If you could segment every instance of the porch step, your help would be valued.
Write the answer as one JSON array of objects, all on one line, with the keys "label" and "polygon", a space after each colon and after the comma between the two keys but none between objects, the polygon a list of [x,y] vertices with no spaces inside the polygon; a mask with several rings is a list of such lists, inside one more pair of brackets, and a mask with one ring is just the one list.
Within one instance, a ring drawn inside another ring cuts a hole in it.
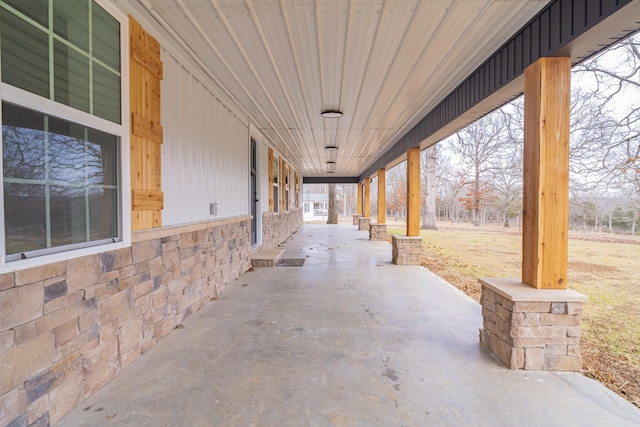
[{"label": "porch step", "polygon": [[253,267],[274,267],[278,262],[284,253],[284,249],[279,248],[275,249],[262,250],[252,255],[252,259],[251,261]]}]

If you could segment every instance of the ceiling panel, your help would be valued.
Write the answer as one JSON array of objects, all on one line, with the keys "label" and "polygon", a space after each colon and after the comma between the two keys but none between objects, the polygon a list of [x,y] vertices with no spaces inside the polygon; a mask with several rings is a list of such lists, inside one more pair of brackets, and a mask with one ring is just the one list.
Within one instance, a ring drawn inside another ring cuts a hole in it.
[{"label": "ceiling panel", "polygon": [[[145,0],[142,4],[156,12],[191,49],[193,53],[242,105],[254,123],[277,149],[305,176],[326,175],[329,155],[324,146],[338,145],[336,176],[358,176],[511,36],[547,4],[547,0],[161,0]],[[340,109],[345,115],[339,119],[325,119],[320,116],[322,109]]]}]

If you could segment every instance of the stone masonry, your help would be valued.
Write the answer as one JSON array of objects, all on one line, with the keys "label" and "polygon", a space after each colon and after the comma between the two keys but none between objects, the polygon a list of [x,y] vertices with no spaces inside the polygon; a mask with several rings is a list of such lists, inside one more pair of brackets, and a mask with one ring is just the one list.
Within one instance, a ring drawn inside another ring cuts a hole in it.
[{"label": "stone masonry", "polygon": [[359,225],[359,219],[363,217],[363,215],[359,215],[353,215],[353,225]]},{"label": "stone masonry", "polygon": [[369,231],[371,222],[371,218],[366,218],[362,217],[360,218],[359,219],[359,226],[358,230],[361,231]]},{"label": "stone masonry", "polygon": [[0,426],[45,426],[58,421],[71,409],[108,382],[170,332],[185,319],[215,298],[232,282],[250,267],[250,219],[243,217],[234,221],[209,222],[203,225],[152,230],[134,233],[131,247],[73,259],[43,266],[0,275]]},{"label": "stone masonry", "polygon": [[387,229],[386,224],[370,224],[369,235],[369,240],[380,241],[386,241],[388,236],[387,233]]},{"label": "stone masonry", "polygon": [[575,371],[582,371],[582,361],[580,347],[581,316],[586,296],[570,290],[538,290],[523,284],[518,279],[481,279],[482,289],[481,302],[484,328],[480,330],[480,340],[482,345],[487,348],[510,369]]},{"label": "stone masonry", "polygon": [[392,235],[392,263],[398,265],[421,265],[422,263],[423,252],[422,245],[422,238],[419,236]]},{"label": "stone masonry", "polygon": [[301,209],[291,209],[290,211],[277,213],[271,212],[264,212],[262,218],[262,249],[272,249],[276,248],[290,236],[302,227],[303,223],[303,213]]}]

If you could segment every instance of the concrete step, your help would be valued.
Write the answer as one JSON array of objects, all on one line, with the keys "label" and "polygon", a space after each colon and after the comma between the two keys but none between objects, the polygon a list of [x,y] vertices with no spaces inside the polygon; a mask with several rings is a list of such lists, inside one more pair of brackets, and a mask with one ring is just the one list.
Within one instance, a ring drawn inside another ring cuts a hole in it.
[{"label": "concrete step", "polygon": [[282,257],[284,253],[284,249],[278,248],[274,249],[262,250],[252,255],[252,267],[274,267]]}]

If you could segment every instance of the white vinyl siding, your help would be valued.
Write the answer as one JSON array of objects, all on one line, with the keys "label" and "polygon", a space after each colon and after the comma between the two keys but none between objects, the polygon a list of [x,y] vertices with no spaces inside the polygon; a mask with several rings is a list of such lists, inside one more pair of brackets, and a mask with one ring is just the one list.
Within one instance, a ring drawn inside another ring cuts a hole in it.
[{"label": "white vinyl siding", "polygon": [[[167,226],[249,214],[249,127],[238,118],[203,84],[197,79],[171,55],[163,49],[164,78],[162,82],[162,122],[164,130],[164,142],[162,148],[162,185],[164,193],[163,225]],[[217,215],[210,215],[210,203],[217,203]]]}]

